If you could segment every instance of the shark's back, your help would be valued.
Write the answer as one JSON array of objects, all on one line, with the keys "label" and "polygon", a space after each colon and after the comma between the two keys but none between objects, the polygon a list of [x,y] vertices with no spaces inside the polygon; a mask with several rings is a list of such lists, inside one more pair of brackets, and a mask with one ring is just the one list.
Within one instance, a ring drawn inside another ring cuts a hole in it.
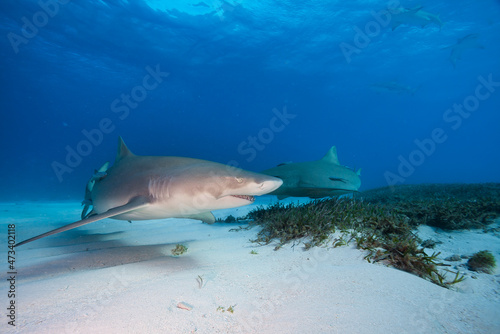
[{"label": "shark's back", "polygon": [[318,198],[343,194],[358,190],[361,182],[359,178],[359,174],[347,167],[340,165],[337,156],[336,148],[332,147],[322,159],[315,161],[304,162],[283,164],[273,168],[263,171],[262,173],[279,178],[283,180],[283,185],[272,193],[280,198],[285,198],[289,196]]}]

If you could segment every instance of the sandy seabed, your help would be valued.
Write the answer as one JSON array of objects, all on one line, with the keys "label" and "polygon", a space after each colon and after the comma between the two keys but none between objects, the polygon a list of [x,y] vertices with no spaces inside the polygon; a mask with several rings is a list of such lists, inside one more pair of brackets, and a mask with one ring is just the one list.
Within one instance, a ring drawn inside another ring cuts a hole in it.
[{"label": "sandy seabed", "polygon": [[[450,291],[411,274],[364,260],[365,253],[352,245],[335,248],[314,248],[305,252],[301,243],[287,245],[275,252],[274,245],[260,246],[250,242],[257,234],[258,226],[249,230],[229,231],[243,224],[204,224],[197,220],[181,219],[128,222],[107,219],[21,246],[15,253],[15,298],[9,298],[7,243],[8,224],[15,224],[17,242],[79,219],[81,208],[78,202],[0,203],[0,245],[2,263],[0,301],[3,316],[0,325],[0,333],[421,333],[500,333],[500,271],[490,274],[472,272],[460,265],[466,262],[447,262],[464,273],[467,279]],[[500,262],[500,236],[478,230],[446,233],[423,225],[418,231],[422,239],[432,239],[443,242],[435,247],[442,258],[455,254],[468,255],[488,248]],[[244,216],[253,206],[275,200],[271,197],[263,197],[252,206],[214,212],[217,217]],[[15,327],[8,324],[8,306],[15,299]],[[189,247],[186,253],[177,257],[170,253],[177,243]]]}]

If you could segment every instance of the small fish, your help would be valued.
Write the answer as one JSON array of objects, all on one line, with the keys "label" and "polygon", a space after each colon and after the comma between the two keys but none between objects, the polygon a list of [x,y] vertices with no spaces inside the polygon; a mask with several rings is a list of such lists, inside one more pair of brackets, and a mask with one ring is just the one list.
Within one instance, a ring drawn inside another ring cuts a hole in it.
[{"label": "small fish", "polygon": [[102,180],[107,174],[106,172],[109,166],[109,162],[106,162],[102,167],[97,170],[95,170],[94,174],[91,178],[87,183],[85,190],[84,200],[82,201],[82,205],[84,205],[81,216],[81,219],[85,219],[94,214],[93,210],[89,211],[90,207],[92,204],[91,193],[96,182]]}]

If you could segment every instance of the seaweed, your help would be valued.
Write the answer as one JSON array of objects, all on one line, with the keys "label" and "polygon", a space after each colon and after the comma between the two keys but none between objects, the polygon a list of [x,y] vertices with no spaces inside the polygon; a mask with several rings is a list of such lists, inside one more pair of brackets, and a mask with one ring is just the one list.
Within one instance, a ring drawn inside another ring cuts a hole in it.
[{"label": "seaweed", "polygon": [[494,269],[496,266],[496,261],[493,255],[490,251],[485,250],[476,253],[468,260],[467,265],[469,269],[474,271],[487,273],[488,274],[492,274]]},{"label": "seaweed", "polygon": [[228,224],[240,222],[241,218],[237,218],[232,215],[228,215],[225,219],[219,218],[218,218],[214,221],[217,223],[228,223]]},{"label": "seaweed", "polygon": [[234,313],[234,308],[236,307],[236,303],[235,305],[232,305],[226,308],[222,306],[218,306],[216,310],[217,311],[221,311],[222,313],[226,312],[226,311],[230,313]]},{"label": "seaweed", "polygon": [[183,254],[187,251],[188,247],[185,246],[181,244],[177,244],[175,248],[170,250],[174,256],[179,256]]},{"label": "seaweed", "polygon": [[198,275],[196,279],[196,280],[198,283],[198,285],[200,289],[203,288],[204,284],[203,276],[199,275]]},{"label": "seaweed", "polygon": [[[284,204],[279,202],[267,207],[259,207],[251,211],[246,218],[252,221],[250,226],[258,225],[262,227],[253,241],[262,246],[277,241],[276,251],[289,242],[295,243],[302,239],[306,250],[316,246],[330,246],[334,248],[355,242],[357,247],[367,251],[366,260],[370,262],[382,262],[394,267],[411,273],[444,287],[448,287],[463,280],[464,276],[458,272],[440,268],[449,266],[438,261],[439,253],[427,254],[423,248],[434,246],[427,240],[424,244],[413,232],[418,225],[423,224],[448,229],[483,228],[500,215],[500,184],[491,183],[478,185],[453,184],[409,185],[376,189],[350,197],[331,198],[315,200],[301,205],[292,203]],[[447,272],[455,275],[452,280],[447,280]],[[340,236],[332,239],[334,232],[340,232]]]},{"label": "seaweed", "polygon": [[437,184],[403,185],[374,189],[355,195],[355,197],[369,203],[385,206],[396,212],[406,215],[409,219],[410,225],[415,226],[423,224],[447,230],[455,230],[477,228],[482,228],[491,223],[500,216],[500,183],[485,183],[483,184]]}]

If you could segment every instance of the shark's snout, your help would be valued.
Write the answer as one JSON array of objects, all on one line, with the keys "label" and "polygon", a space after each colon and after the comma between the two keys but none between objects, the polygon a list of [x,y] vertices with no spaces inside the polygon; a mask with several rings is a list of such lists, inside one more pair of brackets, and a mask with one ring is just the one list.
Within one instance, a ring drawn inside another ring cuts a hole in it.
[{"label": "shark's snout", "polygon": [[283,180],[280,179],[275,177],[269,177],[269,178],[263,181],[259,184],[259,188],[262,192],[262,194],[266,194],[273,191],[277,189],[283,184]]},{"label": "shark's snout", "polygon": [[274,177],[266,176],[258,179],[255,179],[252,186],[248,187],[245,194],[230,194],[231,197],[240,199],[248,202],[247,204],[255,201],[254,196],[264,195],[269,193],[279,188],[283,183],[281,179]]}]

